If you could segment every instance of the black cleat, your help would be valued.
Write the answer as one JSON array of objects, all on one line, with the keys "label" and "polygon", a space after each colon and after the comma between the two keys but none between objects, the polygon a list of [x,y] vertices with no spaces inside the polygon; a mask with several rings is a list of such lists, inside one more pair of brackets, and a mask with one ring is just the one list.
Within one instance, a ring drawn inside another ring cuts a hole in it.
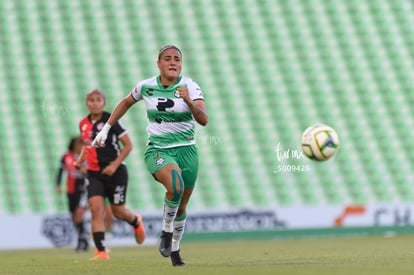
[{"label": "black cleat", "polygon": [[173,266],[184,266],[186,265],[182,258],[181,257],[179,253],[179,251],[180,250],[171,252],[171,261]]},{"label": "black cleat", "polygon": [[163,231],[162,231],[160,244],[159,247],[159,251],[161,255],[165,257],[169,257],[171,254],[172,238],[173,234],[171,231],[171,233]]},{"label": "black cleat", "polygon": [[89,245],[88,240],[84,239],[80,239],[78,242],[77,246],[75,250],[77,251],[75,252],[84,252],[88,251]]}]

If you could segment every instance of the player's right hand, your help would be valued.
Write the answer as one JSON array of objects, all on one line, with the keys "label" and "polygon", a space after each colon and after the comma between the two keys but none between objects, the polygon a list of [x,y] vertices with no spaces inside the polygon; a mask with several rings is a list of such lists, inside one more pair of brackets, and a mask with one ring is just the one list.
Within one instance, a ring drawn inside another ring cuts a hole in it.
[{"label": "player's right hand", "polygon": [[91,145],[95,147],[103,147],[105,146],[105,142],[107,138],[107,132],[102,131],[98,133],[94,140],[93,140]]},{"label": "player's right hand", "polygon": [[107,123],[105,123],[105,124],[101,130],[97,135],[91,144],[92,146],[97,147],[103,147],[105,146],[105,142],[107,138],[108,133],[111,127],[112,126]]}]

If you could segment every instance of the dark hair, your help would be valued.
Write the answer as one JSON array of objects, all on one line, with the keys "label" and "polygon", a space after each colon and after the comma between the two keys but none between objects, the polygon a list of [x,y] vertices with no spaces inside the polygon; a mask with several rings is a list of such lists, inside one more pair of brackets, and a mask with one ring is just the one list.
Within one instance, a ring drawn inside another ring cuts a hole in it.
[{"label": "dark hair", "polygon": [[82,139],[79,137],[72,137],[70,140],[68,147],[69,152],[70,151],[73,151],[75,148],[76,144],[82,142]]},{"label": "dark hair", "polygon": [[97,89],[94,89],[89,92],[88,93],[86,96],[86,101],[88,101],[91,96],[95,94],[100,95],[98,96],[102,97],[103,101],[106,102],[106,98],[104,93]]},{"label": "dark hair", "polygon": [[159,51],[158,58],[159,61],[160,59],[160,58],[163,52],[169,49],[176,49],[180,54],[181,56],[182,54],[182,53],[180,49],[176,46],[171,44],[167,45],[166,45],[162,47]]}]

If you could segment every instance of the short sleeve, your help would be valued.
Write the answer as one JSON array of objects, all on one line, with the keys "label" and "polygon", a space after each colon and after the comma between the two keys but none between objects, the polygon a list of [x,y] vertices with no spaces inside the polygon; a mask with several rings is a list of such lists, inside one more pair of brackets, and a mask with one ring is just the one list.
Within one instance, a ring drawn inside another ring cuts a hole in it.
[{"label": "short sleeve", "polygon": [[137,101],[139,101],[143,99],[141,92],[143,84],[142,82],[139,82],[131,92],[132,97]]},{"label": "short sleeve", "polygon": [[203,92],[202,91],[200,87],[195,81],[191,80],[188,85],[190,95],[189,95],[192,100],[204,100]]},{"label": "short sleeve", "polygon": [[111,128],[111,129],[117,137],[117,138],[121,138],[123,135],[127,134],[127,131],[123,124],[119,119]]}]

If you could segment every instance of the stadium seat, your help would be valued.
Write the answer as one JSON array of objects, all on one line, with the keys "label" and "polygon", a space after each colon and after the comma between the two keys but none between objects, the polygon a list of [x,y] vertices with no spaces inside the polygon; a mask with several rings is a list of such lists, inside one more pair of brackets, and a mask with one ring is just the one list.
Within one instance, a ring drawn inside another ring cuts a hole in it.
[{"label": "stadium seat", "polygon": [[[157,73],[156,60],[159,48],[166,43],[176,43],[183,51],[183,74],[194,78],[203,89],[209,114],[208,127],[197,127],[197,137],[200,160],[199,176],[191,206],[197,209],[206,209],[356,203],[411,201],[414,197],[411,187],[414,155],[411,148],[413,118],[411,108],[413,100],[412,61],[413,26],[412,4],[398,1],[290,1],[252,0],[200,1],[180,0],[181,6],[166,0],[141,2],[132,0],[109,2],[76,0],[72,1],[3,1],[0,5],[3,14],[0,18],[0,113],[2,117],[0,139],[0,192],[7,194],[0,199],[0,213],[42,213],[67,211],[63,195],[56,194],[54,184],[55,174],[70,137],[78,134],[78,122],[86,114],[85,93],[97,87],[106,93],[108,111],[141,80]],[[163,189],[145,169],[144,162],[146,113],[141,102],[123,118],[135,147],[126,161],[130,171],[128,198],[129,207],[140,210],[153,210],[162,208]],[[300,149],[300,137],[304,129],[315,122],[323,122],[335,128],[340,136],[340,150],[333,160],[321,164],[305,159],[278,160],[275,150],[279,143],[285,149]],[[274,173],[279,165],[301,165],[310,169],[306,172]]]}]

